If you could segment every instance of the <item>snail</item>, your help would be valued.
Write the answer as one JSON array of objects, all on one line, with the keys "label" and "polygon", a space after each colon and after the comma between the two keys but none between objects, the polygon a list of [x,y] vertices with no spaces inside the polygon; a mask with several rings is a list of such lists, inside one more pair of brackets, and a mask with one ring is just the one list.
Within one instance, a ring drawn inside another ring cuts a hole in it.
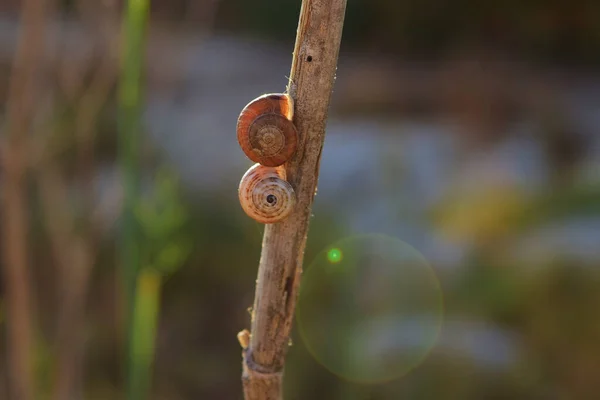
[{"label": "snail", "polygon": [[294,208],[296,201],[296,195],[290,183],[285,180],[286,176],[283,167],[267,167],[260,164],[254,164],[243,176],[240,182],[238,192],[240,203],[246,214],[260,223],[269,224],[278,222],[286,218]]},{"label": "snail", "polygon": [[237,139],[242,149],[248,158],[254,162],[270,167],[275,167],[283,164],[291,158],[298,146],[298,134],[295,126],[292,121],[293,115],[293,101],[288,94],[265,94],[253,100],[242,110],[237,123]]}]

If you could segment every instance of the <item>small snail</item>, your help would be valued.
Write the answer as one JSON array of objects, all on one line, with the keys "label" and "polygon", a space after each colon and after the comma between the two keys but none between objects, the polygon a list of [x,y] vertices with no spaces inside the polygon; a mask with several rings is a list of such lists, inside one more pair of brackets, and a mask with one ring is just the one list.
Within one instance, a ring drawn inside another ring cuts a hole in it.
[{"label": "small snail", "polygon": [[259,164],[255,164],[245,173],[240,182],[238,192],[240,203],[246,214],[260,223],[269,224],[278,222],[286,218],[294,208],[296,201],[296,195],[291,185],[285,179],[285,171],[281,168],[267,167]]},{"label": "small snail", "polygon": [[245,106],[238,119],[237,126],[237,139],[246,156],[253,161],[269,167],[275,167],[283,164],[291,158],[295,151],[298,143],[298,136],[296,128],[292,122],[293,114],[293,101],[288,94],[265,94],[255,99]]}]

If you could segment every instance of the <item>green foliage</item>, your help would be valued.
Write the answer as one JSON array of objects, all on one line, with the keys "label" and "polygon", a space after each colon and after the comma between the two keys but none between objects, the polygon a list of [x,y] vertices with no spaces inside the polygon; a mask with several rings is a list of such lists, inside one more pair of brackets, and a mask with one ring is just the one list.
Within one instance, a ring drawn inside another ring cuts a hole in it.
[{"label": "green foliage", "polygon": [[533,227],[537,225],[570,217],[596,217],[600,216],[600,185],[596,184],[582,184],[566,187],[561,190],[552,189],[541,193],[530,200],[520,216],[514,224],[516,229],[522,228],[525,229]]},{"label": "green foliage", "polygon": [[177,177],[172,171],[164,167],[156,174],[154,188],[150,194],[141,200],[134,211],[138,223],[141,229],[142,240],[141,249],[141,269],[152,269],[165,275],[172,273],[182,266],[192,249],[192,241],[186,230],[189,219],[189,213],[180,197],[180,189]]}]

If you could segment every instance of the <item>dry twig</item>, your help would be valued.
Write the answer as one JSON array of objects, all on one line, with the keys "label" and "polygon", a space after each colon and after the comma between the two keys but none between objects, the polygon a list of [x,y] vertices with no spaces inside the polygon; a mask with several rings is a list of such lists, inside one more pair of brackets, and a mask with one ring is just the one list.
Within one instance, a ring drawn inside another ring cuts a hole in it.
[{"label": "dry twig", "polygon": [[296,191],[297,201],[296,209],[285,221],[266,226],[258,274],[250,338],[247,344],[247,334],[241,333],[239,337],[244,349],[243,378],[245,400],[280,400],[282,396],[282,381],[285,355],[288,345],[302,269],[302,265],[312,204],[317,185],[321,152],[323,147],[328,109],[335,76],[346,5],[346,0],[303,0],[300,16],[288,90],[295,102],[294,122],[299,132],[300,142],[296,154],[285,166],[288,180]]}]

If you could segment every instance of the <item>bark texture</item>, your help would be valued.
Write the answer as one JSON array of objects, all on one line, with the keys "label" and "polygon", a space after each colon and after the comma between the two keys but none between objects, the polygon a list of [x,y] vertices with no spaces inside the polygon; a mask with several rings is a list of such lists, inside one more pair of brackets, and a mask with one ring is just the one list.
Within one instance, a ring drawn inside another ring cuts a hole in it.
[{"label": "bark texture", "polygon": [[312,205],[318,181],[320,159],[324,141],[327,116],[336,70],[346,6],[346,0],[303,0],[301,10],[288,90],[295,103],[293,120],[298,130],[299,146],[291,160],[285,165],[287,178],[297,194],[297,205],[291,215],[282,222],[266,226],[264,235],[253,309],[251,332],[244,354],[242,383],[246,400],[282,400],[282,381],[285,356],[288,346],[302,270],[302,266]]}]

